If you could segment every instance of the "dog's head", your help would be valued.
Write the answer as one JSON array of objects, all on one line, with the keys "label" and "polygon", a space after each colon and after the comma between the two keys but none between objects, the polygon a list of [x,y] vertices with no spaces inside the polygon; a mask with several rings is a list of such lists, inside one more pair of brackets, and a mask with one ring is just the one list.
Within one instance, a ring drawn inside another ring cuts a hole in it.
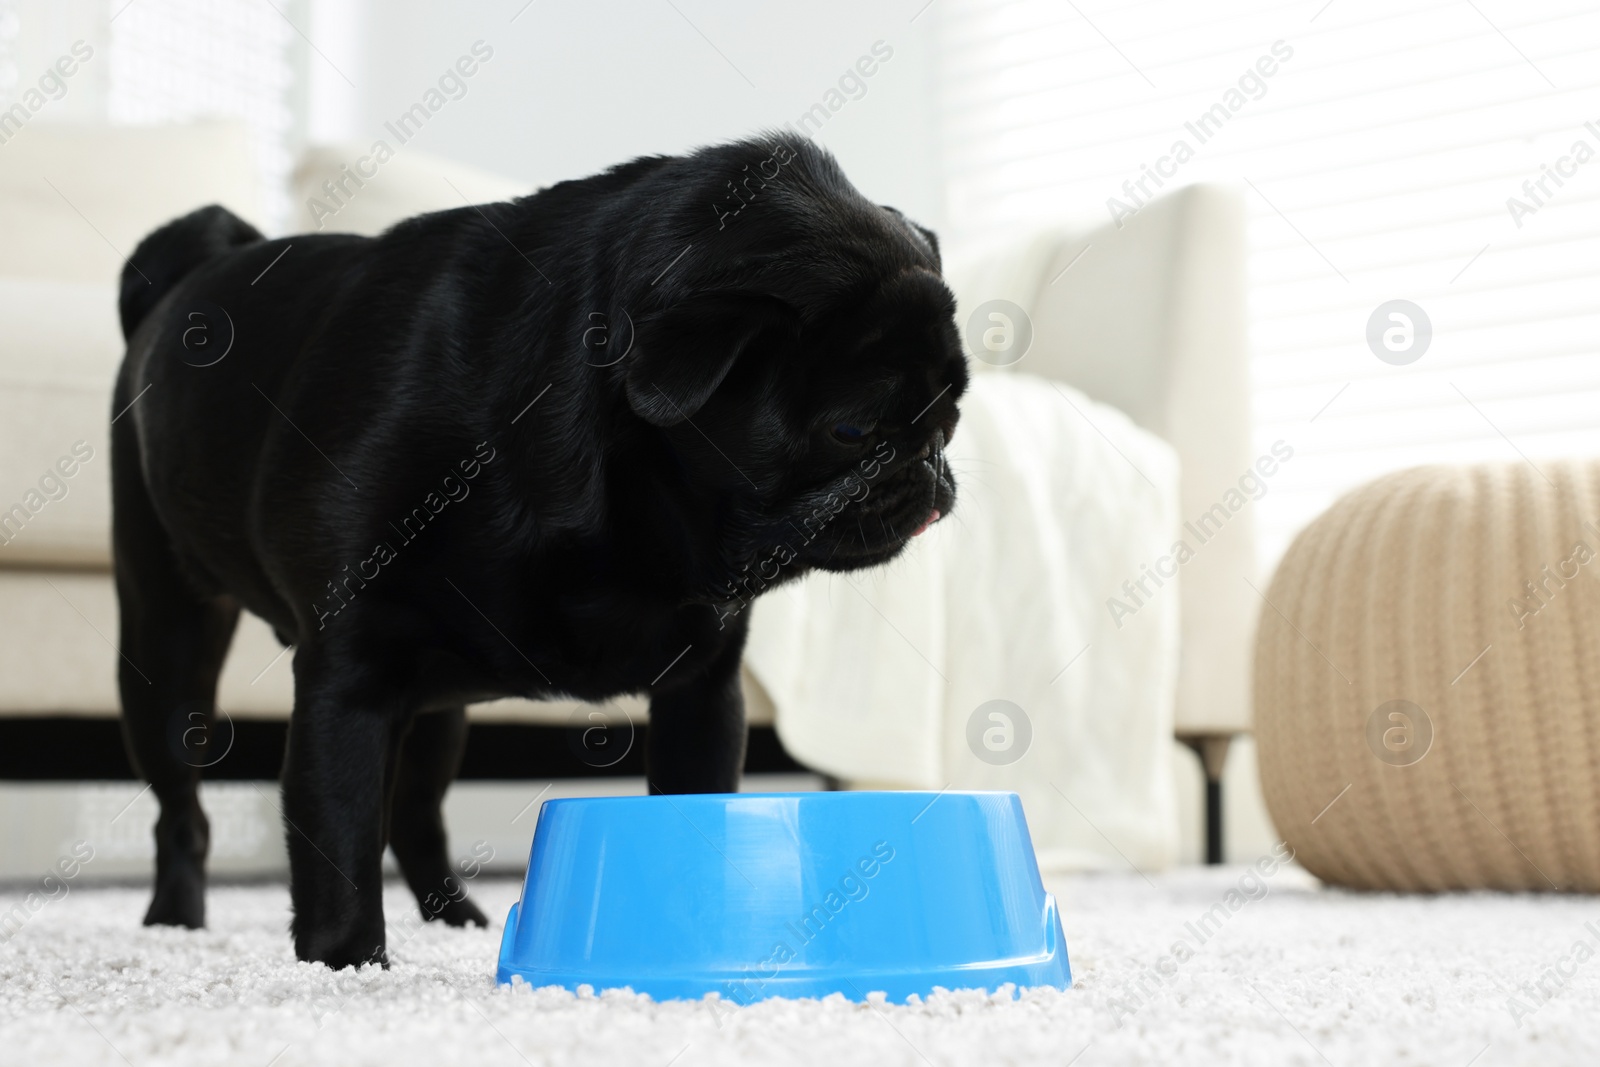
[{"label": "dog's head", "polygon": [[663,270],[657,307],[639,318],[635,347],[622,374],[632,413],[666,435],[684,476],[718,512],[722,559],[734,582],[762,587],[812,568],[843,571],[886,562],[955,505],[955,484],[944,452],[956,426],[967,370],[954,320],[955,300],[942,280],[936,239],[895,210],[871,204],[845,179],[831,156],[808,142],[774,136],[688,156],[701,203],[687,203],[688,223],[658,252]]}]

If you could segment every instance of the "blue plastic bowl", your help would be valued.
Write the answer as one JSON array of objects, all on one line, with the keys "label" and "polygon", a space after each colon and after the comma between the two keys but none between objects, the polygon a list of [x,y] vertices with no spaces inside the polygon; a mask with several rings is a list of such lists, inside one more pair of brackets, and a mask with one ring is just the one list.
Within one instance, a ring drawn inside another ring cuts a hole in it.
[{"label": "blue plastic bowl", "polygon": [[814,793],[667,796],[553,800],[542,805],[522,895],[508,915],[497,971],[501,984],[519,977],[534,986],[629,988],[659,999],[700,998],[712,991],[739,1005],[774,996],[817,997],[838,993],[857,1001],[878,990],[896,1002],[942,988],[997,990],[1000,986],[1068,988],[1070,971],[1055,900],[1043,889],[1020,801],[1015,793],[822,792]]}]

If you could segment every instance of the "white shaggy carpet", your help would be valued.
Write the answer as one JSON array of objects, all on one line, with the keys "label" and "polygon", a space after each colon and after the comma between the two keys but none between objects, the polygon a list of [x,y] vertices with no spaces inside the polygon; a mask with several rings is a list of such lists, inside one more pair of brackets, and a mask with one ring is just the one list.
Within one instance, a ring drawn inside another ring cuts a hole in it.
[{"label": "white shaggy carpet", "polygon": [[[558,990],[498,989],[491,980],[500,933],[400,926],[413,907],[402,885],[388,887],[393,969],[338,973],[294,962],[286,932],[288,893],[280,885],[213,887],[207,932],[141,929],[145,888],[79,888],[45,907],[0,952],[0,1063],[97,1065],[214,1064],[285,1067],[302,1064],[473,1065],[615,1064],[636,1067],[766,1064],[854,1065],[1228,1063],[1267,1064],[1572,1064],[1600,1062],[1600,961],[1600,903],[1591,898],[1477,895],[1403,898],[1327,891],[1293,868],[1272,877],[1265,896],[1227,911],[1228,891],[1239,889],[1242,867],[1154,876],[1086,876],[1056,881],[1076,982],[1070,992],[1035,991],[1013,1000],[970,993],[941,994],[908,1006],[825,1001],[771,1001],[723,1014],[704,1001],[656,1004],[625,992],[580,998]],[[517,888],[514,882],[481,880],[473,892],[488,913],[501,919]],[[1183,962],[1161,959],[1182,938],[1195,953]],[[0,892],[0,910],[18,898],[15,888]],[[1211,913],[1204,945],[1195,933]]]}]

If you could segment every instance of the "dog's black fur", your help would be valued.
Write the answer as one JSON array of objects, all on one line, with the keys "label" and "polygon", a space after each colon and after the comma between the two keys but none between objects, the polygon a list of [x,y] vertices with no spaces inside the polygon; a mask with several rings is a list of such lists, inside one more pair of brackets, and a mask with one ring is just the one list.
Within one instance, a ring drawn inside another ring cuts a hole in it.
[{"label": "dog's black fur", "polygon": [[116,386],[112,430],[115,568],[121,611],[123,724],[132,759],[160,800],[155,891],[145,922],[202,926],[208,825],[198,803],[195,745],[212,721],[217,677],[241,607],[267,620],[294,653],[295,698],[282,786],[298,958],[339,966],[386,961],[380,863],[387,842],[429,919],[484,923],[450,869],[439,805],[463,752],[465,704],[500,696],[606,698],[649,692],[648,772],[655,793],[735,790],[746,740],[738,671],[752,595],[813,568],[842,571],[887,561],[955,496],[944,454],[967,376],[933,234],[862,198],[822,149],[772,135],[676,157],[648,157],[517,200],[414,217],[376,238],[309,234],[271,241],[219,206],[199,210],[149,235],[124,269],[120,310],[129,348]]}]

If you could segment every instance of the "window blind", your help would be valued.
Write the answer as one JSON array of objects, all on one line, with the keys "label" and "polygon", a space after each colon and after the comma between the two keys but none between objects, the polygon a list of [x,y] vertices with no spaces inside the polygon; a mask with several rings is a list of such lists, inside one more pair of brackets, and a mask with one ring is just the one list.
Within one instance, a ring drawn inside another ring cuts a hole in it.
[{"label": "window blind", "polygon": [[214,0],[165,0],[157,4],[110,0],[108,120],[128,124],[181,122],[206,117],[242,119],[252,131],[269,230],[280,228],[288,219],[288,179],[293,163],[293,136],[295,131],[293,43],[299,39],[289,19],[296,16],[299,5],[289,0],[225,4]]},{"label": "window blind", "polygon": [[[1342,492],[1388,470],[1424,463],[1600,455],[1600,11],[1578,2],[1407,2],[1226,0],[1198,5],[1170,1],[942,0],[940,12],[942,151],[946,169],[947,225],[953,246],[1024,234],[1044,221],[1105,224],[1147,171],[1167,156],[1166,190],[1196,181],[1235,182],[1247,198],[1250,260],[1250,334],[1255,432],[1262,450],[1280,438],[1294,444],[1297,458],[1256,507],[1263,568],[1270,568],[1297,531]],[[1398,299],[1422,308],[1432,339],[1414,363],[1385,362],[1368,344],[1368,322],[1378,307]],[[1169,158],[1180,136],[1195,149],[1182,163]]]}]

